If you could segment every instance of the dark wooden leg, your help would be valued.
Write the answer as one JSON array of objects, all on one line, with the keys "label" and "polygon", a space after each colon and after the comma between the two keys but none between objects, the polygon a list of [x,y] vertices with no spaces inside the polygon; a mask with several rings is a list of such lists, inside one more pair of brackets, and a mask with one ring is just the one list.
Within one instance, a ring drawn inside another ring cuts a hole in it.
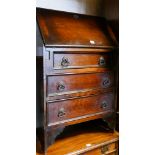
[{"label": "dark wooden leg", "polygon": [[111,114],[113,115],[107,115],[107,116],[103,118],[103,126],[105,130],[110,132],[114,132],[115,128],[115,121],[116,123],[115,118],[115,113]]},{"label": "dark wooden leg", "polygon": [[43,154],[44,152],[44,132],[43,128],[37,128],[36,131],[36,139],[37,137],[36,144],[36,151],[39,153]]},{"label": "dark wooden leg", "polygon": [[37,146],[36,151],[39,153],[44,153],[42,154],[46,155],[46,152],[49,146],[53,144],[58,135],[62,133],[65,127],[66,126],[57,126],[53,127],[49,127],[45,130],[42,128],[37,129]]},{"label": "dark wooden leg", "polygon": [[59,134],[60,135],[62,133],[65,127],[66,126],[54,126],[56,127],[51,127],[47,128],[46,132],[45,130],[46,134],[45,141],[46,139],[45,144],[45,150],[47,150],[47,148],[55,142],[55,140]]}]

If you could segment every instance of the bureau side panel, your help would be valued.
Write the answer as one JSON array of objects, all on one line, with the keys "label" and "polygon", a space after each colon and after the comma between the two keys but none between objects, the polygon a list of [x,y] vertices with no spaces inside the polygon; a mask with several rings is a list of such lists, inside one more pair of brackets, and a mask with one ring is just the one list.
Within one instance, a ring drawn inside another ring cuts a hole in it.
[{"label": "bureau side panel", "polygon": [[41,57],[37,57],[36,60],[36,128],[44,127],[43,126],[43,58]]}]

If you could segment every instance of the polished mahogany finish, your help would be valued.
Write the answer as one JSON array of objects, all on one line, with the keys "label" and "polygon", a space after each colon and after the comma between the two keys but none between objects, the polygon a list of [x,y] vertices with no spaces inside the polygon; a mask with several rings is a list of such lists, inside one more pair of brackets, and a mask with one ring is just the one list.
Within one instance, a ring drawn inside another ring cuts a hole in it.
[{"label": "polished mahogany finish", "polygon": [[74,53],[54,53],[54,69],[59,69],[78,68],[82,68],[99,67],[110,67],[111,65],[111,53],[92,53],[94,54],[88,53],[90,54],[84,53],[78,53],[72,52]]},{"label": "polished mahogany finish", "polygon": [[109,47],[116,46],[116,40],[112,37],[112,33],[108,26],[106,21],[104,18],[92,16],[83,15],[72,13],[68,13],[42,9],[37,9],[37,16],[38,22],[41,28],[41,31],[45,46],[68,46],[75,46],[73,47],[82,46],[102,46]]},{"label": "polished mahogany finish", "polygon": [[[87,89],[104,88],[109,88],[113,86],[114,79],[113,74],[112,72],[105,72],[103,73],[92,73],[74,74],[69,74],[65,75],[63,74],[53,75],[49,75],[47,78],[47,93],[49,96],[54,94],[52,93],[56,93],[63,94],[66,92],[70,92],[71,93],[77,91],[83,90],[83,91]],[[56,95],[58,94],[55,94]]]},{"label": "polished mahogany finish", "polygon": [[54,125],[62,123],[64,123],[67,121],[74,121],[74,119],[77,120],[84,116],[85,117],[90,117],[94,114],[98,115],[103,114],[104,116],[104,112],[107,111],[112,112],[112,108],[114,99],[114,95],[111,93],[112,94],[107,94],[94,96],[94,95],[89,97],[85,97],[77,99],[73,99],[62,101],[52,103],[48,103],[48,125]]},{"label": "polished mahogany finish", "polygon": [[[37,60],[42,59],[42,65],[36,67],[41,67],[42,74],[38,77],[37,75],[38,83],[43,85],[39,87],[40,91],[38,91],[37,96],[42,96],[38,98],[40,113],[39,115],[42,119],[39,133],[43,133],[41,138],[43,150],[46,150],[49,145],[54,142],[56,138],[63,130],[67,126],[101,118],[108,123],[111,129],[114,129],[115,104],[116,100],[115,98],[116,90],[115,61],[117,50],[117,43],[113,33],[104,18],[75,14],[43,9],[37,9],[37,20],[40,31],[40,38],[42,38],[42,42],[37,49],[38,49],[42,49],[42,54],[39,50],[37,56]],[[42,77],[42,80],[39,78]]]}]

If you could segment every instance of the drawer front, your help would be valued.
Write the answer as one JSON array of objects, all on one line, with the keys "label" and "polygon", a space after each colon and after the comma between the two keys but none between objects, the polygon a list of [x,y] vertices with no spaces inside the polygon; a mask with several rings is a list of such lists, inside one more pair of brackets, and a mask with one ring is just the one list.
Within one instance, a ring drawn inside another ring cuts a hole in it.
[{"label": "drawer front", "polygon": [[96,53],[92,54],[82,53],[54,53],[54,59],[53,57],[54,65],[54,69],[59,69],[80,68],[101,67],[110,67],[111,65],[112,54],[108,52],[106,53]]},{"label": "drawer front", "polygon": [[106,72],[104,73],[94,73],[80,74],[60,75],[48,76],[47,81],[47,93],[50,97],[50,94],[57,93],[72,91],[77,91],[85,89],[102,88],[108,88],[112,87],[113,83],[113,76],[112,72]]},{"label": "drawer front", "polygon": [[89,118],[89,115],[97,113],[101,113],[112,109],[112,108],[114,97],[113,93],[108,93],[108,94],[93,96],[81,98],[69,100],[62,101],[50,103],[48,103],[48,124],[49,124],[62,121],[67,120],[74,118],[77,118],[78,117],[87,115]]},{"label": "drawer front", "polygon": [[114,142],[116,143],[110,143],[112,144],[105,145],[101,147],[99,147],[90,151],[89,151],[85,153],[80,154],[82,155],[118,155],[118,151],[117,144],[119,142]]},{"label": "drawer front", "polygon": [[95,149],[95,150],[82,154],[79,155],[118,155],[117,151],[113,151],[108,153],[103,153],[102,154],[101,149]]}]

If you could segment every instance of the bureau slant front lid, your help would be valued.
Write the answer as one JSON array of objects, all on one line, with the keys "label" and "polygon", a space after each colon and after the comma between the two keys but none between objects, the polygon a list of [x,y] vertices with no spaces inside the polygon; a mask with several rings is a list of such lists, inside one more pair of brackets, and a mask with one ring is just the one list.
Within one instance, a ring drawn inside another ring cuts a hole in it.
[{"label": "bureau slant front lid", "polygon": [[111,29],[108,25],[105,19],[101,17],[91,16],[78,14],[74,13],[70,13],[59,11],[49,10],[45,9],[37,8],[37,20],[41,33],[44,43],[46,47],[54,46],[58,46],[85,47],[99,47],[108,48],[115,47],[117,46],[117,42]]}]

